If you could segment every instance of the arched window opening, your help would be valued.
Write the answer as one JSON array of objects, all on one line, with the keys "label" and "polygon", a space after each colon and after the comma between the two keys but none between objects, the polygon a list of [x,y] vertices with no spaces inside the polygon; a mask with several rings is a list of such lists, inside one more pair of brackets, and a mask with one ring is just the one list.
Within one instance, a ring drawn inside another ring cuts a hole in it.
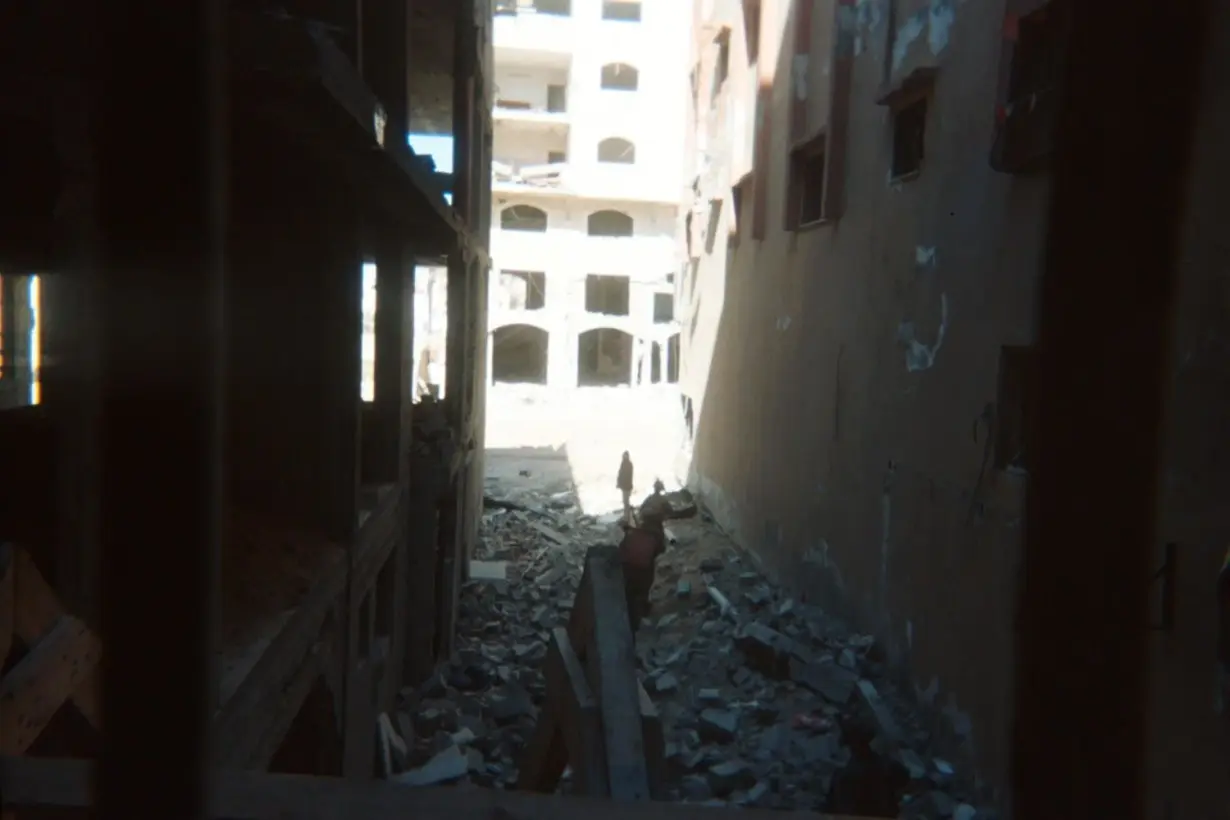
[{"label": "arched window opening", "polygon": [[492,334],[492,380],[498,383],[516,383],[547,384],[549,334],[541,328],[522,324],[513,324],[497,328]]},{"label": "arched window opening", "polygon": [[610,63],[601,68],[601,88],[605,90],[630,91],[637,91],[639,84],[639,71],[634,67],[624,63]]},{"label": "arched window opening", "polygon": [[504,230],[538,232],[545,232],[547,228],[547,216],[545,212],[532,206],[522,204],[509,206],[502,210],[500,216],[500,227]]},{"label": "arched window opening", "polygon": [[635,164],[635,147],[633,143],[625,139],[613,137],[601,141],[598,145],[598,161],[603,163],[626,164]]},{"label": "arched window opening", "polygon": [[633,351],[633,338],[631,334],[611,328],[597,328],[581,333],[578,337],[578,386],[609,386],[630,385],[632,381]]},{"label": "arched window opening", "polygon": [[587,220],[587,232],[589,236],[602,237],[633,237],[634,221],[632,217],[622,212],[613,210],[602,210],[590,214]]}]

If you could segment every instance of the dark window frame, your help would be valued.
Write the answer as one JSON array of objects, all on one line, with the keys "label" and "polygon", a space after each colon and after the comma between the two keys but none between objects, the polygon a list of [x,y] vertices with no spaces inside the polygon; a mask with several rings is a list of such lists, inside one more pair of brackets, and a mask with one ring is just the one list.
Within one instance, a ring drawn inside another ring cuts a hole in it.
[{"label": "dark window frame", "polygon": [[797,232],[823,225],[828,222],[827,186],[829,177],[827,165],[828,157],[827,132],[822,132],[793,147],[789,159],[789,175],[786,188],[786,205],[784,215],[784,229],[791,232]]},{"label": "dark window frame", "polygon": [[904,182],[918,177],[924,169],[926,157],[926,133],[930,118],[931,99],[929,93],[920,93],[905,98],[893,105],[891,111],[890,179],[894,182]]}]

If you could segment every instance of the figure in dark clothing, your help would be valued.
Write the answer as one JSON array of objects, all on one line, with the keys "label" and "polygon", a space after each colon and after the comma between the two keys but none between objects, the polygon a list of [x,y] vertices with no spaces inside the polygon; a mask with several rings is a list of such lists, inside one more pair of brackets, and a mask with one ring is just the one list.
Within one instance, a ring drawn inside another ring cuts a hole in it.
[{"label": "figure in dark clothing", "polygon": [[633,487],[634,468],[628,452],[624,450],[618,472],[616,486],[621,492],[623,503],[625,522],[632,523],[632,509],[630,501]]},{"label": "figure in dark clothing", "polygon": [[650,610],[650,594],[655,578],[656,560],[666,549],[665,521],[691,517],[698,511],[694,503],[677,511],[664,493],[664,484],[659,480],[654,482],[654,492],[642,503],[635,525],[625,525],[626,532],[619,548],[630,622],[634,637],[640,623]]}]

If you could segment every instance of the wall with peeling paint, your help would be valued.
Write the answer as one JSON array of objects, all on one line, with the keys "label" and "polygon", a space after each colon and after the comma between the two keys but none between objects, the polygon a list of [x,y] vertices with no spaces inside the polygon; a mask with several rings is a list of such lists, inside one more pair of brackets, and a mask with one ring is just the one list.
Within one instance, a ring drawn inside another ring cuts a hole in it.
[{"label": "wall with peeling paint", "polygon": [[[731,247],[697,248],[681,286],[685,392],[694,400],[696,432],[690,478],[723,525],[771,571],[810,597],[875,630],[917,694],[941,713],[935,729],[954,754],[970,757],[989,784],[1005,784],[1009,752],[1014,597],[1026,476],[990,465],[1000,347],[1030,344],[1047,198],[1047,179],[996,173],[989,166],[1005,0],[856,0],[841,10],[836,0],[817,1],[812,28],[852,26],[854,47],[844,211],[837,221],[796,233],[784,232],[793,36],[789,0],[764,0],[766,11],[788,21],[775,66],[759,72],[773,77],[767,234],[762,242],[743,234]],[[1176,355],[1179,359],[1163,489],[1167,525],[1159,540],[1181,543],[1177,630],[1157,639],[1154,721],[1156,817],[1169,800],[1176,817],[1225,816],[1230,719],[1213,717],[1213,576],[1230,534],[1230,355],[1230,251],[1218,244],[1212,214],[1226,212],[1230,190],[1197,171],[1193,195],[1210,218],[1194,219]],[[891,112],[875,100],[922,68],[933,72],[923,170],[909,182],[890,182]],[[719,170],[697,178],[701,199],[722,201],[719,237],[730,229],[730,185]],[[830,98],[832,62],[814,46],[808,60],[808,96]],[[1207,121],[1205,163],[1230,139],[1230,122]],[[741,16],[719,21],[742,36]],[[754,76],[757,69],[732,60],[732,71]]]}]

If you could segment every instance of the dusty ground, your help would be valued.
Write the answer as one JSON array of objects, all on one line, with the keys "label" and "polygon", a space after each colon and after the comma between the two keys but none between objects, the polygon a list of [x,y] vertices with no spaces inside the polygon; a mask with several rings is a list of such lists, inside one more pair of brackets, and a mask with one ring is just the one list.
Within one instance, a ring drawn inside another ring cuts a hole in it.
[{"label": "dusty ground", "polygon": [[[815,607],[798,603],[768,583],[720,530],[703,516],[671,525],[672,546],[659,562],[651,612],[637,635],[638,673],[664,719],[669,775],[665,799],[721,805],[820,810],[871,817],[982,818],[970,786],[951,765],[929,753],[931,741],[917,716],[886,677],[877,645]],[[587,549],[617,542],[619,497],[613,486],[621,450],[631,449],[642,490],[658,475],[671,486],[680,430],[678,398],[665,391],[651,396],[585,390],[564,407],[508,390],[496,399],[499,420],[488,431],[488,499],[474,579],[462,594],[458,658],[416,691],[405,691],[398,726],[410,742],[395,762],[393,779],[413,784],[459,781],[498,788],[511,788],[546,694],[541,668],[551,628],[566,624]]]}]

